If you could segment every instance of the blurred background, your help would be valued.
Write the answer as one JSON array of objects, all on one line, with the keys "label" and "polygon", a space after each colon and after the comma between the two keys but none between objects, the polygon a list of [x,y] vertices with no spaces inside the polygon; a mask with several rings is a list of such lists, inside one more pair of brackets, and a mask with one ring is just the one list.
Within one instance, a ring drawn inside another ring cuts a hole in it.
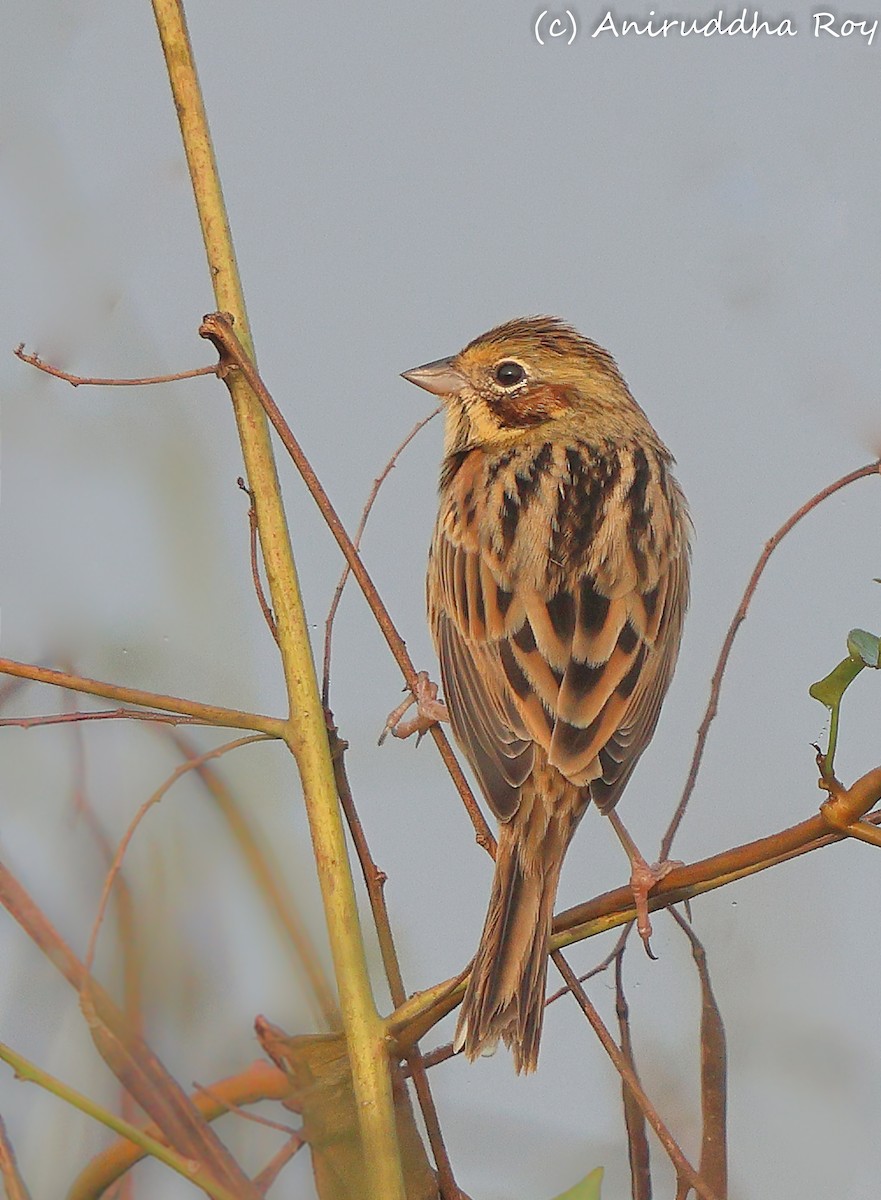
[{"label": "blurred background", "polygon": [[[650,860],[680,794],[721,640],[763,542],[814,491],[878,454],[879,107],[881,38],[815,36],[808,6],[760,13],[774,26],[788,16],[796,36],[589,36],[607,10],[576,7],[577,37],[535,39],[538,8],[494,0],[475,7],[408,3],[309,5],[190,0],[187,10],[263,375],[351,530],[377,473],[430,399],[397,376],[513,315],[558,313],[614,353],[632,390],[675,455],[696,525],[693,599],[678,672],[660,726],[619,810]],[[13,359],[18,342],[72,373],[137,377],[210,363],[196,327],[214,304],[152,11],[146,2],[38,1],[6,12],[0,76],[0,376],[2,451],[0,654],[141,687],[274,714],[284,709],[279,660],[252,593],[239,451],[225,389],[211,378],[140,390],[70,389]],[[692,906],[729,1036],[731,1197],[877,1196],[881,1049],[878,853],[851,841],[710,894]],[[826,737],[824,712],[806,690],[842,657],[851,626],[881,631],[880,487],[867,479],[813,512],[775,555],[735,647],[701,777],[674,852],[693,860],[807,818],[819,804],[812,741]],[[256,893],[226,828],[195,782],[185,779],[148,815],[125,860],[144,941],[146,1027],[157,1050],[185,1087],[238,1071],[259,1054],[251,1023],[259,1011],[294,1034],[315,1028],[308,988]],[[458,972],[474,951],[491,873],[431,743],[375,745],[402,681],[361,598],[350,584],[337,617],[331,699],[373,854],[383,870],[407,988],[420,989]],[[618,1080],[572,1000],[548,1010],[539,1074],[516,1080],[504,1052],[471,1067],[456,1058],[431,1073],[458,1183],[479,1200],[551,1198],[599,1164],[606,1168],[605,1198],[630,1195]],[[83,727],[84,771],[72,727],[3,731],[1,854],[82,956],[106,869],[75,797],[79,786],[113,843],[179,759],[155,728],[106,722]],[[632,950],[625,970],[642,1081],[688,1153],[698,1153],[699,992],[686,941],[669,918],[656,918],[655,963]],[[364,557],[416,661],[437,676],[423,609],[424,560],[434,514],[442,428],[436,420],[415,441],[382,489],[363,544]],[[86,1036],[73,993],[8,917],[1,922],[0,1039],[97,1099],[112,1104],[117,1087]],[[277,746],[226,757],[219,768],[272,849],[328,964],[306,823],[294,770]],[[54,1196],[105,1139],[104,1131],[1,1069],[0,1107],[35,1199]],[[292,467],[280,465],[316,654],[341,560]],[[567,860],[560,907],[626,881],[627,865],[606,823],[588,813]],[[848,782],[877,763],[879,679],[865,671],[846,698],[837,771]],[[228,1116],[219,1128],[255,1172],[277,1139]],[[59,696],[34,686],[16,695],[6,714],[56,711]],[[191,1195],[170,1173],[146,1167],[140,1195]],[[284,1175],[283,1195],[312,1195],[308,1159],[300,1154]],[[100,941],[99,970],[120,995],[112,920]],[[585,971],[612,946],[600,938],[572,949],[570,962]],[[656,6],[656,16],[715,16],[709,5]],[[612,1020],[612,980],[600,977],[589,993]],[[629,0],[614,16],[648,20],[648,4]],[[658,1196],[675,1191],[658,1150]],[[380,1007],[389,1005],[371,935]]]}]

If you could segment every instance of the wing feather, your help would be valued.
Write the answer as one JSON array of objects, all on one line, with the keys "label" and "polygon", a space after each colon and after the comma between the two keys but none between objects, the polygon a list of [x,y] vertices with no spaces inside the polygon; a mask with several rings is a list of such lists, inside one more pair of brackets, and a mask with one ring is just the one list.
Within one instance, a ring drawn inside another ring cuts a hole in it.
[{"label": "wing feather", "polygon": [[449,707],[454,734],[465,750],[486,797],[498,819],[508,820],[518,808],[520,788],[533,768],[533,745],[514,706],[505,694],[497,695],[487,684],[500,673],[498,667],[493,668],[492,659],[498,655],[477,653],[482,661],[478,665],[475,652],[452,621],[441,614],[436,622],[443,692]]},{"label": "wing feather", "polygon": [[688,593],[688,558],[684,556],[673,560],[664,583],[664,604],[660,613],[656,644],[658,648],[649,658],[636,684],[620,726],[610,738],[599,757],[602,773],[591,785],[592,796],[601,812],[609,812],[618,801],[642,752],[652,737],[659,718],[661,707],[675,667]]}]

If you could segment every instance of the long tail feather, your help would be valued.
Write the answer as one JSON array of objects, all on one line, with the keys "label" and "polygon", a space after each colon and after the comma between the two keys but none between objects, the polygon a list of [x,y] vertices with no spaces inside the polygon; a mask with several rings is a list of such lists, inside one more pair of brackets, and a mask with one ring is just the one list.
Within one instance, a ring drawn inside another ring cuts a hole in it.
[{"label": "long tail feather", "polygon": [[512,1052],[517,1073],[534,1071],[537,1062],[544,1007],[549,939],[558,882],[566,849],[584,805],[575,788],[569,788],[571,801],[548,813],[547,802],[526,786],[519,810],[511,820],[500,827],[494,878],[486,920],[461,1009],[453,1047],[472,1060],[493,1049],[500,1037]]}]

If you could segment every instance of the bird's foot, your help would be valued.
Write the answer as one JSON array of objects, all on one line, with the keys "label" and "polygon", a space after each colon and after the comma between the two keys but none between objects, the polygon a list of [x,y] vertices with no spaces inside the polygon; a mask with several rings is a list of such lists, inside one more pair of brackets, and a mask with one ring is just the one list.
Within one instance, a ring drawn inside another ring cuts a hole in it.
[{"label": "bird's foot", "polygon": [[685,864],[677,860],[667,860],[649,865],[639,850],[617,813],[613,809],[607,816],[629,859],[631,866],[630,885],[636,909],[637,930],[649,957],[655,959],[650,943],[652,928],[649,916],[648,895],[654,887],[674,869]]},{"label": "bird's foot", "polygon": [[631,864],[631,872],[630,885],[636,907],[637,923],[637,930],[648,956],[653,959],[657,957],[652,950],[650,942],[652,931],[648,905],[648,893],[674,869],[685,864],[677,860],[667,860],[649,865],[637,850],[630,858]]},{"label": "bird's foot", "polygon": [[[418,673],[415,688],[406,699],[389,714],[379,740],[381,746],[390,732],[395,738],[406,739],[416,732],[417,736],[417,745],[426,732],[439,722],[449,720],[448,709],[444,702],[438,699],[438,685],[431,681],[427,672],[423,671]],[[408,720],[403,720],[404,715],[415,702],[417,709],[416,715]]]}]

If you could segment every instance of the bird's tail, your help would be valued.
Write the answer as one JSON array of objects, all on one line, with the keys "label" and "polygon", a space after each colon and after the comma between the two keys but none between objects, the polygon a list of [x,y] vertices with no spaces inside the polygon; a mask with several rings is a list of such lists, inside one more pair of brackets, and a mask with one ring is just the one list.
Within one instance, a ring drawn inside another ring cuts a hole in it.
[{"label": "bird's tail", "polygon": [[549,814],[546,803],[527,782],[518,812],[500,827],[494,878],[486,920],[461,1008],[453,1049],[462,1050],[470,1060],[492,1050],[500,1037],[512,1051],[516,1072],[531,1072],[536,1068],[543,1017],[549,941],[558,882],[566,849],[584,805],[576,790],[569,785],[575,803],[564,804]]}]

